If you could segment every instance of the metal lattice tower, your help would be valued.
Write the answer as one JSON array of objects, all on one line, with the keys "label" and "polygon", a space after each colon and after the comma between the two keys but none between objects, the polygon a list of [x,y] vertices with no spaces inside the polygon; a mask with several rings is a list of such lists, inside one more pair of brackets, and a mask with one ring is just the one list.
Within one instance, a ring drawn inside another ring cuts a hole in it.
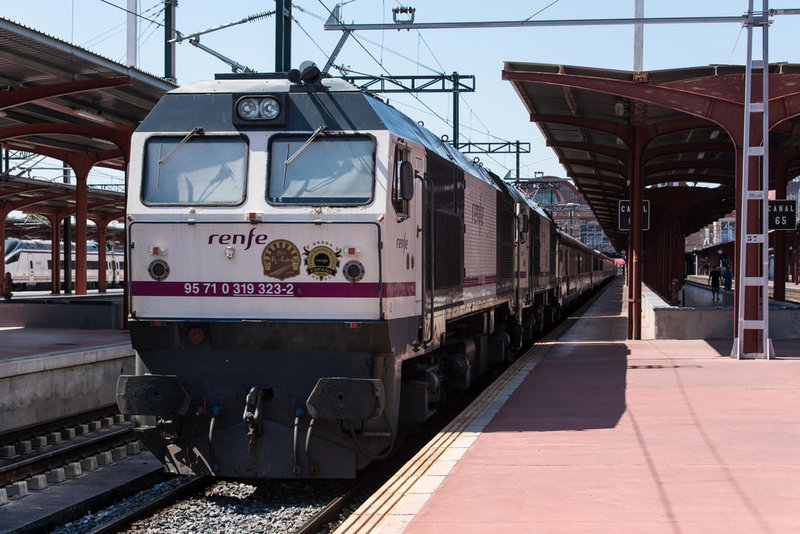
[{"label": "metal lattice tower", "polygon": [[[738,303],[737,334],[732,353],[739,359],[774,358],[774,351],[769,334],[769,291],[768,278],[769,274],[768,205],[769,177],[769,82],[768,37],[769,19],[768,0],[762,0],[762,10],[754,13],[754,0],[749,0],[749,7],[745,24],[747,31],[747,54],[745,86],[742,176],[741,214],[740,218],[741,224],[737,275],[740,279],[737,295]],[[745,319],[745,298],[748,288],[759,288],[759,319]],[[762,351],[753,353],[745,353],[744,340],[746,330],[758,331]],[[757,26],[762,31],[762,50],[761,59],[753,59],[753,31]],[[762,102],[753,102],[752,90],[753,82],[760,72],[762,83]],[[760,146],[751,146],[751,122],[762,124]],[[751,165],[761,164],[761,176],[757,187],[752,187],[749,178]],[[748,222],[748,214],[752,208],[760,210],[759,227],[754,229]],[[755,275],[747,271],[747,265],[756,266],[760,260],[759,273]]]}]

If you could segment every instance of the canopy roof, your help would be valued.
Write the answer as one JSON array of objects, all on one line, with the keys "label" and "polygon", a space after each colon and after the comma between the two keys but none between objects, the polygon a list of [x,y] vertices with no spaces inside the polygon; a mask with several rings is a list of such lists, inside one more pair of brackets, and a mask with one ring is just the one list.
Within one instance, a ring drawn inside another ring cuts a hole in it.
[{"label": "canopy roof", "polygon": [[[503,78],[509,80],[525,105],[531,121],[536,122],[546,140],[591,207],[611,242],[619,251],[627,247],[627,233],[618,230],[618,202],[630,198],[629,187],[632,173],[636,130],[641,132],[644,140],[642,151],[644,198],[651,201],[651,227],[669,213],[684,218],[684,232],[688,235],[735,209],[735,171],[737,163],[735,146],[742,130],[731,126],[743,118],[744,66],[712,66],[654,71],[641,73],[574,66],[513,62],[505,62]],[[771,110],[771,154],[780,160],[780,171],[794,177],[800,171],[800,137],[800,125],[792,114],[798,111],[796,92],[800,84],[800,65],[770,65],[770,101],[773,108],[783,104],[782,114],[775,119]],[[754,89],[754,100],[760,100],[760,85]]]},{"label": "canopy roof", "polygon": [[134,68],[125,66],[83,49],[5,19],[0,19],[0,126],[0,141],[5,147],[54,157],[63,160],[75,155],[91,155],[92,163],[123,170],[127,159],[126,136],[133,130],[165,92],[175,87],[172,83]]}]

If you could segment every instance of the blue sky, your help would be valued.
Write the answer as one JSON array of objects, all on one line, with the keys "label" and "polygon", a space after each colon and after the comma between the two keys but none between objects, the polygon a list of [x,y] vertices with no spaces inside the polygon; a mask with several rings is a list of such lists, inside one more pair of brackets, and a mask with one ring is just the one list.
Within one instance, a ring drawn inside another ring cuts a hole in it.
[{"label": "blue sky", "polygon": [[[625,26],[586,27],[358,32],[351,38],[337,58],[337,63],[368,74],[429,74],[436,72],[476,75],[476,92],[461,95],[460,127],[461,139],[475,141],[518,140],[532,143],[532,154],[522,155],[522,176],[532,176],[535,171],[563,177],[563,172],[508,82],[499,79],[504,61],[542,62],[630,70],[633,62],[633,29]],[[125,11],[127,0],[41,0],[27,2],[4,1],[2,16],[118,61],[125,62]],[[688,24],[645,26],[644,69],[651,70],[712,64],[745,63],[746,33],[738,24]],[[414,3],[417,22],[440,22],[526,19],[541,10],[533,19],[616,18],[633,17],[634,0],[549,0],[522,1],[430,0]],[[259,71],[274,71],[275,18],[270,17],[203,36],[201,42],[240,63]],[[323,21],[334,4],[333,0],[296,0],[292,41],[292,64],[310,60],[323,65],[341,34],[323,30]],[[276,7],[271,0],[179,0],[175,27],[186,34],[230,22]],[[645,17],[740,16],[747,8],[747,0],[645,0]],[[450,95],[422,94],[419,101],[405,95],[388,95],[392,104],[439,135],[451,133],[452,102]],[[180,84],[212,78],[215,73],[230,71],[222,62],[184,42],[177,47],[177,77]],[[770,31],[770,60],[800,63],[797,35],[800,24],[800,16],[776,16]],[[139,69],[163,76],[163,29],[147,20],[140,20]],[[343,19],[360,23],[392,22],[391,8],[401,5],[397,0],[355,0],[343,7]],[[481,158],[489,168],[501,175],[515,166],[513,154]],[[139,0],[140,14],[162,23],[161,0]],[[773,0],[771,8],[793,8],[789,0],[782,5]]]}]

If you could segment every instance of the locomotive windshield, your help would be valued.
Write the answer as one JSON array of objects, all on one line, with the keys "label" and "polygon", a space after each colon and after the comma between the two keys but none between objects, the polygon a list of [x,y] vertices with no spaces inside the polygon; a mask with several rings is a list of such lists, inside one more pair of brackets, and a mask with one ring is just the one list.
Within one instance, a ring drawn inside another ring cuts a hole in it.
[{"label": "locomotive windshield", "polygon": [[361,135],[357,136],[322,136],[310,138],[306,136],[276,136],[271,140],[268,184],[268,198],[270,202],[280,204],[327,205],[362,205],[371,202],[373,191],[375,159],[375,142],[372,137]]},{"label": "locomotive windshield", "polygon": [[185,137],[151,137],[147,142],[145,153],[142,199],[147,204],[180,205],[236,205],[244,201],[245,195],[247,152],[248,148],[245,139],[237,137],[194,136],[190,135]]}]

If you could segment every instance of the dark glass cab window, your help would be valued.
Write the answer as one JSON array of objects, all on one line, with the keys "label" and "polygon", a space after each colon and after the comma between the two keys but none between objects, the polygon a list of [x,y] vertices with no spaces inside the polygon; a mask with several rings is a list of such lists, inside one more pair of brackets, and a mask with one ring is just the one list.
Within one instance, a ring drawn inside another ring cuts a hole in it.
[{"label": "dark glass cab window", "polygon": [[237,137],[196,136],[189,138],[171,137],[151,137],[146,144],[141,198],[145,204],[176,205],[236,205],[242,203],[245,197],[248,146],[245,138]]},{"label": "dark glass cab window", "polygon": [[374,187],[375,161],[375,141],[372,137],[363,135],[349,136],[281,136],[272,137],[270,143],[268,188],[267,196],[269,201],[276,204],[325,205],[339,206],[368,204],[372,199]]},{"label": "dark glass cab window", "polygon": [[410,214],[409,207],[409,201],[403,199],[401,189],[401,175],[400,171],[401,163],[408,160],[409,155],[409,151],[399,146],[395,146],[395,154],[393,174],[392,185],[392,204],[399,219],[404,219],[408,218]]}]

